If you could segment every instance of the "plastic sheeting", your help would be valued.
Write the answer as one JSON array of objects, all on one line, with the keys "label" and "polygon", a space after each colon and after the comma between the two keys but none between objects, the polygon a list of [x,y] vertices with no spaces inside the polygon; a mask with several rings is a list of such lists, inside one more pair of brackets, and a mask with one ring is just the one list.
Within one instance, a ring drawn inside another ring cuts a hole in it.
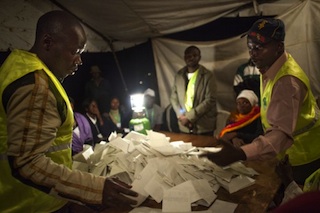
[{"label": "plastic sheeting", "polygon": [[[226,110],[230,110],[234,109],[233,77],[238,66],[247,61],[249,57],[246,45],[246,38],[241,39],[240,35],[230,39],[220,41],[204,42],[189,42],[160,38],[156,38],[152,40],[156,70],[157,74],[161,105],[164,107],[170,103],[169,98],[176,71],[177,71],[185,65],[183,57],[185,48],[191,45],[197,45],[201,50],[201,59],[200,63],[214,72],[217,81],[218,89],[218,101],[220,109]],[[291,54],[304,70],[309,77],[315,97],[320,97],[320,27],[320,0],[306,0],[300,2],[289,9],[277,18],[283,19],[286,26],[286,36],[285,43],[287,52]]]},{"label": "plastic sheeting", "polygon": [[[151,38],[182,31],[194,28],[213,21],[221,17],[230,16],[279,15],[284,9],[300,0],[276,0],[272,1],[258,0],[174,0],[167,1],[157,0],[97,0],[93,1],[83,0],[0,0],[0,30],[1,34],[0,41],[0,50],[4,50],[16,48],[23,49],[29,49],[33,43],[35,31],[35,24],[38,18],[44,13],[51,10],[58,9],[66,10],[73,14],[81,20],[86,30],[88,39],[87,50],[90,52],[108,52],[112,50],[119,51],[124,49],[144,42]],[[255,1],[257,7],[252,6]]]}]

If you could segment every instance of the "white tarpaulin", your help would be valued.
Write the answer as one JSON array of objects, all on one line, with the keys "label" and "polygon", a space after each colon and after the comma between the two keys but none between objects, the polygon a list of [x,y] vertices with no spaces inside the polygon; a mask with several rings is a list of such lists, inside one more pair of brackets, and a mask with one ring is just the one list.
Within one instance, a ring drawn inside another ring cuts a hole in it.
[{"label": "white tarpaulin", "polygon": [[[191,42],[179,41],[170,39],[156,38],[152,40],[152,44],[158,81],[161,104],[164,107],[170,103],[169,98],[176,71],[182,68],[185,64],[183,57],[185,48],[191,45],[197,45],[201,50],[201,59],[200,63],[209,69],[213,71],[217,80],[218,90],[218,101],[222,109],[227,110],[232,110],[234,106],[233,79],[235,73],[238,66],[247,61],[249,57],[246,45],[246,38],[241,39],[240,35],[231,39],[208,42]],[[277,17],[283,20],[286,26],[286,36],[285,43],[287,52],[291,54],[309,76],[312,88],[316,97],[320,96],[320,27],[320,1],[310,0],[306,0],[299,3],[290,8],[283,14]]]},{"label": "white tarpaulin", "polygon": [[272,15],[282,14],[285,9],[299,0],[276,0],[272,1],[258,0],[174,0],[167,1],[157,0],[96,0],[94,1],[82,0],[0,0],[0,49],[5,51],[9,48],[29,49],[33,43],[35,31],[35,24],[38,18],[47,11],[58,9],[65,10],[73,14],[85,25],[88,38],[87,50],[91,52],[106,52],[111,51],[110,44],[116,52],[144,42],[150,38],[159,37],[167,34],[179,32],[197,27],[213,21],[221,17],[230,16],[234,17],[239,16]]}]

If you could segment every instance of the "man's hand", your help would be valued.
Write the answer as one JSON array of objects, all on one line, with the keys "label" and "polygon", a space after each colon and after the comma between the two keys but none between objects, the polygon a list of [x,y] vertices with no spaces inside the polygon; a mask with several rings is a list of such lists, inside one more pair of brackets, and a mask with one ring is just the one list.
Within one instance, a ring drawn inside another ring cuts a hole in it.
[{"label": "man's hand", "polygon": [[293,176],[292,167],[290,163],[289,164],[289,159],[288,155],[285,155],[285,156],[277,165],[275,170],[278,175],[282,181],[286,188],[293,180]]},{"label": "man's hand", "polygon": [[243,140],[239,138],[236,137],[231,140],[233,145],[238,148],[239,148],[243,145],[245,144]]},{"label": "man's hand", "polygon": [[234,138],[237,137],[237,133],[235,132],[228,132],[224,134],[221,138],[222,140],[226,141],[230,141]]},{"label": "man's hand", "polygon": [[107,178],[104,185],[103,194],[103,205],[110,206],[114,206],[126,204],[135,205],[137,204],[137,201],[129,198],[130,197],[124,196],[127,195],[137,197],[138,195],[139,194],[131,190],[131,186],[128,185],[114,178]]},{"label": "man's hand", "polygon": [[190,120],[189,122],[188,118],[184,115],[182,115],[177,119],[180,121],[183,126],[189,127]]},{"label": "man's hand", "polygon": [[213,162],[220,166],[226,166],[237,161],[244,160],[246,160],[246,156],[244,152],[241,148],[234,147],[232,143],[230,142],[224,141],[220,139],[218,140],[218,144],[222,146],[222,147],[221,151],[214,153],[208,153],[200,155],[200,157],[206,157]]}]

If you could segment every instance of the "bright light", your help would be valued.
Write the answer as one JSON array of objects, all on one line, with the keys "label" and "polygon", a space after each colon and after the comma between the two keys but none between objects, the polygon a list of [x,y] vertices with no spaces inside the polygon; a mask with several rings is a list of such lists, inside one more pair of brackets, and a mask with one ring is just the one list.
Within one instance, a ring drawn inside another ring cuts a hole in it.
[{"label": "bright light", "polygon": [[132,110],[136,112],[141,112],[143,111],[145,107],[144,106],[144,94],[132,94],[134,95],[130,95],[130,99],[131,105]]}]

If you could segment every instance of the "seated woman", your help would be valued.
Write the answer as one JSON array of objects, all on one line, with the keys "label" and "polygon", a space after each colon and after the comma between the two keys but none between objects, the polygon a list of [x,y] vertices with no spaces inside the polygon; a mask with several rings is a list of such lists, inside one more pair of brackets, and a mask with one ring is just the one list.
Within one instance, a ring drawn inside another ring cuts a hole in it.
[{"label": "seated woman", "polygon": [[89,123],[91,128],[93,138],[93,142],[91,143],[85,143],[90,145],[94,148],[95,144],[99,143],[102,141],[107,141],[108,136],[108,129],[105,128],[104,123],[104,122],[100,113],[97,102],[94,98],[87,98],[83,103],[83,107],[85,110],[85,116]]},{"label": "seated woman", "polygon": [[129,114],[121,110],[120,106],[120,102],[119,98],[115,97],[113,97],[110,102],[110,110],[108,113],[104,113],[103,116],[103,118],[105,122],[104,126],[109,130],[109,134],[115,131],[118,133],[125,133],[123,129],[128,128],[129,122],[129,116],[126,114]]},{"label": "seated woman", "polygon": [[258,98],[255,93],[251,90],[242,90],[236,99],[237,110],[235,113],[231,113],[226,125],[221,131],[218,137],[232,142],[234,146],[239,147],[245,144],[251,143],[253,139],[264,133],[263,132],[260,116],[260,108],[258,105]]}]

